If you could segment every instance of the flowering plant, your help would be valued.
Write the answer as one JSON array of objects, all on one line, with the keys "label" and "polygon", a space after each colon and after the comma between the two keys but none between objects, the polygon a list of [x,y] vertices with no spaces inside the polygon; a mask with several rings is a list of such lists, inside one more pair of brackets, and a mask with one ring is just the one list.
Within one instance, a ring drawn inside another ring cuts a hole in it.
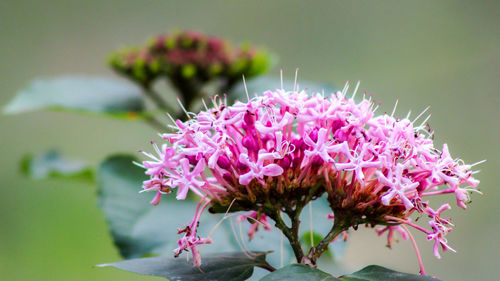
[{"label": "flowering plant", "polygon": [[[465,209],[471,191],[475,191],[479,182],[472,177],[472,167],[451,156],[445,143],[441,151],[435,148],[425,120],[419,125],[414,124],[426,111],[411,121],[408,116],[402,120],[387,114],[375,116],[376,104],[364,96],[359,103],[354,100],[359,83],[350,98],[346,96],[349,84],[341,91],[327,95],[318,93],[308,94],[304,91],[279,89],[266,91],[260,96],[230,105],[217,97],[212,100],[214,106],[196,114],[186,112],[189,121],[172,120],[173,133],[160,134],[168,144],[154,145],[157,155],[143,152],[150,159],[136,164],[144,168],[150,179],[143,183],[143,190],[157,193],[151,203],[157,205],[162,195],[177,191],[176,200],[185,200],[189,190],[198,196],[200,200],[192,221],[178,232],[183,235],[175,252],[177,256],[188,250],[192,252],[194,266],[200,266],[202,261],[196,247],[213,242],[210,237],[200,238],[197,233],[201,214],[208,206],[210,213],[248,211],[246,217],[252,226],[248,234],[251,239],[260,225],[270,229],[269,217],[289,241],[298,262],[314,267],[318,258],[326,251],[329,244],[352,227],[356,229],[358,225],[381,226],[376,232],[380,235],[387,232],[389,246],[396,231],[404,238],[412,237],[406,225],[422,232],[434,243],[434,255],[440,259],[439,249],[455,251],[448,245],[445,236],[454,226],[441,214],[451,207],[446,203],[433,210],[427,198],[450,193],[455,194],[457,205]],[[305,205],[323,195],[327,197],[332,213],[326,218],[333,221],[330,232],[305,254],[298,238],[299,216]],[[415,212],[429,217],[428,229],[413,222],[410,217]],[[418,249],[415,245],[420,266],[420,274],[425,274]],[[283,214],[291,221],[290,227],[282,219]]]},{"label": "flowering plant", "polygon": [[[446,144],[439,150],[434,146],[433,133],[427,125],[426,109],[416,117],[395,118],[396,105],[391,114],[375,114],[378,107],[371,96],[357,95],[359,82],[350,94],[348,82],[341,91],[300,90],[296,77],[292,87],[286,88],[282,78],[280,84],[266,84],[267,90],[250,94],[244,79],[258,76],[268,68],[267,56],[253,47],[233,48],[226,41],[195,32],[182,32],[154,38],[146,47],[122,50],[112,55],[110,61],[113,68],[136,84],[139,88],[99,78],[90,79],[70,78],[35,83],[30,89],[23,92],[6,108],[6,112],[18,112],[39,107],[68,108],[146,121],[158,131],[163,143],[152,142],[154,153],[142,151],[146,159],[142,161],[123,155],[110,157],[100,167],[97,178],[100,190],[99,203],[107,216],[115,243],[126,260],[108,265],[139,273],[166,277],[171,280],[248,280],[256,267],[271,271],[260,280],[436,280],[426,275],[418,247],[410,229],[419,230],[434,245],[433,252],[438,259],[441,251],[453,250],[445,237],[454,227],[445,213],[451,204],[433,205],[429,199],[450,193],[464,210],[472,192],[477,191],[478,181],[474,177],[473,165],[452,157]],[[369,266],[357,272],[337,278],[319,269],[320,257],[348,239],[348,232],[360,225],[375,228],[377,235],[387,234],[387,245],[392,246],[395,233],[412,242],[416,253],[421,275],[405,274],[377,266]],[[25,161],[26,171],[39,176],[40,165],[47,171],[40,176],[81,174],[89,168],[81,163],[63,159],[56,153],[29,158]],[[175,111],[154,88],[154,82],[163,75],[178,93],[181,111]],[[217,81],[219,94],[233,93],[242,76],[244,93],[231,104],[224,94],[204,99],[207,84]],[[86,96],[86,103],[59,98],[76,83],[93,93],[101,91],[100,96]],[[145,108],[137,92],[152,99],[160,111],[170,111],[168,126]],[[277,232],[280,238],[280,267],[271,257],[272,242],[266,232]],[[309,207],[310,231],[301,235],[302,211]],[[234,231],[233,216],[241,231],[246,227],[249,246]],[[320,234],[313,231],[312,216],[328,229]],[[284,255],[287,249],[291,250],[290,265],[285,266]],[[173,257],[165,256],[142,258],[145,254],[162,255],[173,250]],[[141,183],[143,192],[154,192],[152,198],[137,194]],[[257,240],[261,240],[259,252],[248,248]],[[202,109],[194,114],[196,98],[202,102]],[[312,206],[323,201],[323,215]],[[39,98],[40,89],[48,89],[50,93]],[[427,223],[416,223],[419,217],[428,217]],[[34,95],[45,102],[32,103]],[[184,215],[194,214],[190,222]],[[284,236],[289,241],[288,246],[283,245]],[[203,255],[205,246],[211,254]],[[185,259],[177,258],[189,251]],[[233,232],[227,231],[227,220]],[[226,253],[233,248],[241,251]],[[172,233],[180,236],[173,240]]]}]

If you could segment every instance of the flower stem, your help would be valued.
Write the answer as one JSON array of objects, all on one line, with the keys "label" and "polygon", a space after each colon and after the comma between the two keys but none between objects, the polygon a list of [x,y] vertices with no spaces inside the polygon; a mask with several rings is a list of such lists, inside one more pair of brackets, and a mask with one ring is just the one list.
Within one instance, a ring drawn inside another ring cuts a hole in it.
[{"label": "flower stem", "polygon": [[302,249],[298,235],[298,230],[300,222],[298,218],[300,216],[289,217],[292,221],[292,227],[288,227],[283,220],[281,216],[281,211],[275,207],[274,212],[268,213],[266,214],[270,217],[275,221],[275,226],[282,231],[282,232],[287,238],[294,252],[296,258],[299,263],[305,255]]},{"label": "flower stem", "polygon": [[164,132],[168,130],[168,127],[167,127],[160,122],[160,121],[155,118],[151,116],[147,118],[146,121],[152,128],[160,132]]},{"label": "flower stem", "polygon": [[312,267],[316,267],[316,262],[319,257],[328,249],[328,245],[339,235],[349,227],[340,222],[336,220],[330,231],[322,240],[318,245],[311,248],[307,256],[304,257],[301,261],[301,263],[308,265]]},{"label": "flower stem", "polygon": [[174,113],[175,111],[168,103],[164,101],[160,94],[155,91],[148,85],[143,85],[142,87],[144,94],[150,98],[155,104],[157,107],[167,112],[171,112]]},{"label": "flower stem", "polygon": [[417,256],[418,262],[419,262],[420,272],[421,275],[426,275],[421,256],[417,245],[415,240],[413,236],[410,232],[407,227],[402,224],[402,228],[406,231],[410,238]]}]

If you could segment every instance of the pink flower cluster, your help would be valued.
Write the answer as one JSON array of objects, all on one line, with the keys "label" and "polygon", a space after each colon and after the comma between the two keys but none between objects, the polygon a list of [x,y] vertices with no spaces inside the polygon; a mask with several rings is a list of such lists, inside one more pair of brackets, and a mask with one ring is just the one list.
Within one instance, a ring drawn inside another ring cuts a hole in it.
[{"label": "pink flower cluster", "polygon": [[[391,114],[373,115],[378,106],[369,98],[364,97],[358,102],[354,101],[357,88],[351,97],[346,96],[348,85],[341,91],[327,95],[296,90],[288,91],[281,89],[267,91],[244,102],[237,101],[232,107],[218,97],[212,99],[213,106],[197,114],[189,113],[189,120],[185,122],[178,120],[171,126],[175,132],[160,134],[169,144],[155,145],[156,155],[145,153],[151,159],[140,164],[151,178],[143,184],[144,191],[155,191],[156,195],[151,203],[158,204],[162,195],[177,189],[177,199],[184,200],[189,190],[201,197],[200,205],[176,252],[191,248],[196,265],[200,265],[195,245],[210,242],[195,236],[200,214],[210,203],[228,206],[232,203],[255,207],[250,215],[255,221],[266,216],[259,216],[263,202],[271,196],[285,200],[302,197],[293,194],[303,194],[313,187],[318,189],[316,198],[326,193],[335,218],[340,216],[350,218],[350,226],[383,224],[392,225],[378,232],[388,232],[390,245],[394,231],[399,231],[406,239],[406,232],[398,225],[405,224],[424,232],[429,240],[435,240],[434,254],[439,257],[438,247],[449,250],[445,236],[452,228],[451,220],[442,218],[442,212],[450,208],[447,203],[436,209],[431,208],[426,198],[449,193],[455,195],[458,206],[465,208],[470,194],[479,183],[473,176],[472,166],[450,155],[446,144],[439,150],[435,148],[425,119],[421,124],[415,124],[425,111],[413,120],[409,117],[398,119]],[[412,222],[409,216],[416,212],[430,217],[427,229]]]}]

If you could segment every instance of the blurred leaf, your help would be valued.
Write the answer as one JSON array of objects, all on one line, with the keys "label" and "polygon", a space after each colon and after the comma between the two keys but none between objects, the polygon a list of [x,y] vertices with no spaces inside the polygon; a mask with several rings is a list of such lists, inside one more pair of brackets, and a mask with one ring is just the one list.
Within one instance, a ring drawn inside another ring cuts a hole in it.
[{"label": "blurred leaf", "polygon": [[342,280],[337,278],[336,278],[329,274],[318,269],[309,267],[309,266],[301,264],[290,264],[263,277],[260,281],[305,281],[303,280],[312,281],[331,281]]},{"label": "blurred leaf", "polygon": [[[143,169],[132,164],[135,158],[131,156],[119,155],[108,158],[100,167],[97,178],[99,189],[99,205],[102,209],[109,224],[110,230],[115,243],[119,249],[122,256],[126,258],[136,258],[148,254],[164,255],[172,254],[172,250],[177,247],[177,241],[180,237],[177,233],[177,229],[183,226],[191,221],[196,209],[196,203],[189,200],[175,200],[175,194],[164,195],[158,207],[148,203],[154,195],[153,193],[140,193],[142,181],[147,179]],[[203,252],[215,252],[239,250],[231,238],[232,234],[222,227],[214,231],[211,237],[215,242],[203,248]],[[198,230],[199,236],[208,235],[219,220],[221,216],[203,213]]]},{"label": "blurred leaf", "polygon": [[164,277],[172,281],[194,281],[203,280],[234,281],[247,280],[252,274],[255,266],[263,266],[266,264],[265,259],[265,253],[259,253],[254,257],[250,257],[240,252],[234,253],[225,253],[209,255],[202,257],[202,265],[198,268],[189,263],[184,258],[159,257],[135,259],[108,264],[98,265],[101,267],[109,266],[141,274]]},{"label": "blurred leaf", "polygon": [[341,280],[350,281],[439,281],[439,280],[429,276],[416,275],[412,274],[403,273],[388,269],[380,266],[375,265],[371,265],[366,267],[361,270],[349,275],[343,276],[342,275]]},{"label": "blurred leaf", "polygon": [[[250,98],[254,97],[254,94],[260,95],[264,92],[269,90],[273,91],[281,88],[281,79],[279,78],[268,76],[261,76],[247,81],[247,87]],[[336,88],[334,86],[327,83],[322,83],[306,81],[298,81],[298,87],[295,89],[303,89],[310,93],[321,93],[324,88],[325,95],[336,91]],[[245,89],[242,81],[234,87],[229,96],[232,101],[237,99],[243,101],[247,100]],[[292,91],[294,88],[294,80],[283,79],[283,87],[285,90]]]},{"label": "blurred leaf", "polygon": [[311,238],[311,231],[310,231],[303,233],[300,238],[301,243],[305,246],[310,248],[311,246],[312,248],[313,244],[312,242],[314,242],[314,246],[318,245],[323,238],[323,236],[313,231],[312,234],[312,241]]},{"label": "blurred leaf", "polygon": [[51,151],[44,152],[34,156],[30,155],[25,156],[21,161],[21,171],[31,177],[38,179],[42,179],[54,177],[59,178],[77,178],[89,180],[93,180],[93,171],[87,162],[79,160],[69,159],[63,156],[58,152],[54,150],[49,150]]},{"label": "blurred leaf", "polygon": [[138,117],[144,110],[144,100],[140,89],[128,82],[120,80],[103,77],[78,75],[70,75],[47,79],[38,79],[34,81],[18,93],[16,97],[8,104],[4,108],[4,113],[13,114],[42,109],[67,110],[89,113],[107,114],[116,117],[130,118],[131,119]]}]

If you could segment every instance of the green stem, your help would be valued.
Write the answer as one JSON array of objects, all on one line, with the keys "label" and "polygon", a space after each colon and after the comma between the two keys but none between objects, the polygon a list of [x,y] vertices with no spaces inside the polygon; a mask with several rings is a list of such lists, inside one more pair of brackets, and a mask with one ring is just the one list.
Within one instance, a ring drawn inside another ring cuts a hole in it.
[{"label": "green stem", "polygon": [[169,129],[165,125],[155,118],[151,116],[147,118],[146,121],[148,124],[149,125],[160,132],[165,132]]},{"label": "green stem", "polygon": [[287,226],[281,217],[281,211],[277,208],[273,208],[273,212],[266,212],[268,216],[272,218],[275,222],[275,226],[282,231],[282,232],[288,240],[294,252],[296,258],[299,263],[305,255],[302,249],[298,235],[298,231],[300,222],[297,215],[292,217],[288,214],[292,222],[292,226],[290,227]]},{"label": "green stem", "polygon": [[[183,102],[184,107],[189,111],[191,108],[192,104],[196,99],[200,97],[201,88],[200,83],[192,80],[187,80],[181,77],[172,77],[170,80],[172,86],[176,89],[180,96]],[[187,118],[183,112],[180,112],[176,117],[182,120],[186,120]]]},{"label": "green stem", "polygon": [[335,220],[334,224],[329,232],[322,240],[317,246],[311,248],[307,256],[305,256],[301,263],[303,263],[316,268],[316,262],[319,257],[327,250],[330,243],[339,235],[344,231],[350,228],[342,222],[337,220]]},{"label": "green stem", "polygon": [[[174,110],[169,104],[164,101],[160,94],[153,90],[150,85],[142,84],[143,93],[152,100],[157,107],[163,111],[168,112],[175,112]],[[160,131],[164,131],[168,130],[168,127],[167,127],[158,120],[152,116],[148,116],[146,120],[147,123],[156,130]]]},{"label": "green stem", "polygon": [[[301,194],[296,200],[294,206],[282,201],[272,203],[269,197],[264,208],[264,212],[272,219],[275,221],[275,226],[282,231],[282,232],[288,240],[294,252],[297,262],[303,263],[305,256],[299,238],[300,215],[305,205],[309,203],[315,195],[320,196],[322,191],[317,193],[322,184],[317,184],[311,188],[306,196],[304,198]],[[284,211],[291,220],[291,227],[288,227],[283,220],[281,216],[281,206],[283,206],[285,210]]]},{"label": "green stem", "polygon": [[163,99],[160,94],[155,91],[148,85],[143,85],[142,87],[143,91],[145,94],[147,96],[154,102],[157,107],[167,112],[175,112],[175,110],[165,101]]}]

